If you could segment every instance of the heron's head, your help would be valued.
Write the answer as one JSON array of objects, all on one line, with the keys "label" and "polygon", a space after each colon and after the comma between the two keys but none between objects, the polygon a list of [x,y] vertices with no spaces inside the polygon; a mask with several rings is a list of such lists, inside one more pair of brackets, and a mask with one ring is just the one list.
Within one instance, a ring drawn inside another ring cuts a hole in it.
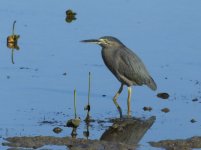
[{"label": "heron's head", "polygon": [[90,43],[94,43],[99,45],[104,48],[114,48],[122,46],[124,46],[122,42],[116,38],[111,36],[105,36],[98,39],[95,39],[83,40],[80,42]]}]

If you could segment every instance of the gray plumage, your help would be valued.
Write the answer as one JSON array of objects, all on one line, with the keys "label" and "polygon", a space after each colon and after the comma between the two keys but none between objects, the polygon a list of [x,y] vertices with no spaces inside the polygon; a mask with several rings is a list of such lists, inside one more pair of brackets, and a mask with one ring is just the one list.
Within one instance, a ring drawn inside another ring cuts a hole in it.
[{"label": "gray plumage", "polygon": [[107,39],[111,41],[116,42],[118,41],[115,46],[107,44],[102,44],[102,57],[104,61],[105,64],[121,83],[123,83],[128,86],[137,85],[142,85],[144,84],[151,88],[152,90],[156,90],[157,86],[152,78],[149,74],[145,66],[141,60],[134,52],[129,49],[117,39],[113,37],[105,36],[107,37],[102,37],[99,39]]},{"label": "gray plumage", "polygon": [[128,115],[130,115],[130,106],[131,89],[130,87],[134,85],[146,85],[153,90],[156,90],[157,88],[156,84],[148,72],[145,66],[139,57],[132,51],[125,46],[121,41],[114,37],[109,36],[105,36],[98,39],[87,40],[83,40],[82,42],[95,43],[101,46],[102,48],[102,52],[101,50],[103,60],[105,64],[108,68],[113,74],[121,83],[121,86],[119,90],[114,97],[113,100],[118,109],[120,113],[120,116],[122,116],[121,108],[120,107],[116,101],[118,96],[119,96],[123,88],[123,84],[128,86]]}]

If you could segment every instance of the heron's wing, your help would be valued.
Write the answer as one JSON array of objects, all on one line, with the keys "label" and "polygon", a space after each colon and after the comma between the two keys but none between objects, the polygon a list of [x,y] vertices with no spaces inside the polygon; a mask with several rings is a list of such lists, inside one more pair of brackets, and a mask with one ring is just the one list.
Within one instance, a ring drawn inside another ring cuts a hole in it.
[{"label": "heron's wing", "polygon": [[141,60],[135,53],[130,50],[126,48],[124,50],[118,51],[120,58],[119,56],[118,71],[119,73],[131,81],[132,81],[137,84],[140,85],[146,84],[147,85],[152,89],[154,90],[156,89],[156,85],[154,81],[149,74],[145,66]]}]

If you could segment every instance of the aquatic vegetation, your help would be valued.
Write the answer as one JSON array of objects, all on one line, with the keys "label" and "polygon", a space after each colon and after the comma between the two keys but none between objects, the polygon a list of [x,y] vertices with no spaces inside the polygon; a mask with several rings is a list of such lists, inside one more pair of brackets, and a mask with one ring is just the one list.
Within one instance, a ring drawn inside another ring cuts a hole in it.
[{"label": "aquatic vegetation", "polygon": [[90,108],[91,110],[90,101],[90,97],[91,83],[91,74],[89,71],[88,84],[88,103],[85,107],[85,108],[83,109],[87,111],[87,115],[85,119],[86,122],[89,122],[90,120]]},{"label": "aquatic vegetation", "polygon": [[78,116],[77,118],[76,104],[76,89],[74,89],[74,119],[72,119],[68,120],[66,126],[69,127],[77,128],[79,125],[81,120]]},{"label": "aquatic vegetation", "polygon": [[72,138],[76,138],[77,134],[76,129],[77,131],[77,128],[80,124],[81,120],[80,117],[77,117],[76,102],[76,89],[74,89],[74,119],[71,119],[67,121],[66,125],[67,127],[71,127],[72,129],[72,130],[71,134]]},{"label": "aquatic vegetation", "polygon": [[75,17],[76,15],[77,14],[70,9],[66,11],[66,19],[65,19],[67,23],[70,23],[78,18]]},{"label": "aquatic vegetation", "polygon": [[13,22],[12,35],[9,35],[7,38],[7,47],[11,49],[12,51],[11,59],[13,64],[14,64],[14,51],[15,49],[18,50],[20,49],[18,45],[18,40],[20,37],[20,35],[15,34],[15,27],[16,21]]}]

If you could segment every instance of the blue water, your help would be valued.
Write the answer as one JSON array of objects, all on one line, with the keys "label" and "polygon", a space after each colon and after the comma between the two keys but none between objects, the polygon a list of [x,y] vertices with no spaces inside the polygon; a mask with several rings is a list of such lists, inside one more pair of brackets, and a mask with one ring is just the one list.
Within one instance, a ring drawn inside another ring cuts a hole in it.
[{"label": "blue water", "polygon": [[[78,42],[85,39],[97,38],[107,35],[111,35],[117,37],[128,47],[138,54],[145,64],[159,87],[156,93],[145,87],[137,87],[133,88],[132,102],[132,114],[137,117],[143,117],[156,116],[156,121],[140,142],[142,149],[150,148],[147,142],[166,139],[185,138],[201,134],[200,114],[201,104],[201,58],[201,47],[200,43],[201,35],[201,8],[200,10],[201,1],[197,0],[192,1],[188,0],[167,0],[163,1],[157,0],[143,0],[139,1],[135,0],[121,0],[99,1],[87,0],[83,1],[45,0],[41,1],[37,0],[33,1],[27,0],[1,0],[0,7],[0,115],[0,139],[11,136],[38,135],[70,136],[70,129],[63,128],[65,131],[58,135],[51,131],[56,126],[65,124],[66,120],[73,117],[73,89],[77,89],[77,105],[78,115],[84,120],[86,113],[83,108],[87,104],[88,82],[88,72],[92,72],[91,108],[92,106],[91,114],[94,119],[103,119],[113,117],[118,117],[118,113],[112,101],[112,98],[118,89],[120,84],[107,69],[104,65],[101,56],[101,48],[96,45],[86,44]],[[11,61],[11,50],[6,47],[6,37],[12,33],[12,22],[16,20],[15,32],[20,35],[19,43],[20,50],[14,52],[14,57],[15,65]],[[104,131],[97,123],[93,123],[90,134],[91,139],[99,138]],[[65,22],[65,10],[71,9],[77,13],[76,19],[70,23]],[[118,100],[123,109],[125,115],[127,107],[126,104],[127,93],[126,87]],[[165,92],[170,94],[169,100],[162,100],[156,97],[157,92]],[[55,120],[59,122],[52,125],[47,124],[39,125],[42,120]],[[82,122],[78,132],[78,137],[83,137],[84,123]],[[143,112],[143,106],[151,106],[154,110],[150,112]],[[163,107],[168,107],[171,111],[165,114],[160,111]],[[198,121],[193,124],[189,122],[193,117]],[[192,98],[198,98],[198,102],[192,102]],[[104,93],[107,97],[101,97]],[[0,150],[6,148],[0,146]],[[63,75],[66,71],[67,75]]]}]

